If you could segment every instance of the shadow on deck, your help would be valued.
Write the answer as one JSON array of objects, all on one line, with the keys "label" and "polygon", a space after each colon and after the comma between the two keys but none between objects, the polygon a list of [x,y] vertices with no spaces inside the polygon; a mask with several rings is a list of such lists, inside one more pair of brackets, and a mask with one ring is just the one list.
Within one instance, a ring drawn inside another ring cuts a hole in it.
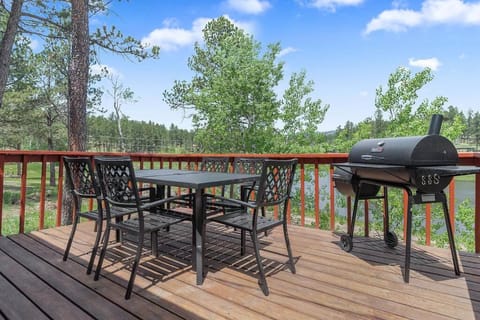
[{"label": "shadow on deck", "polygon": [[95,282],[85,272],[94,235],[92,223],[81,223],[68,261],[62,262],[62,254],[71,227],[55,228],[23,235],[0,238],[0,316],[9,319],[65,319],[262,319],[379,319],[413,318],[418,319],[474,319],[480,316],[480,256],[460,252],[461,276],[455,276],[449,250],[413,245],[412,250],[410,284],[403,283],[404,246],[401,242],[395,249],[388,248],[381,239],[355,237],[353,251],[346,253],[339,247],[339,236],[331,232],[291,226],[289,232],[298,273],[292,275],[285,265],[287,257],[281,228],[261,240],[261,245],[271,294],[265,298],[257,284],[257,270],[252,248],[248,248],[246,256],[240,256],[238,233],[213,223],[208,225],[207,253],[208,275],[203,285],[197,287],[195,274],[191,269],[191,224],[185,222],[171,228],[170,232],[162,234],[160,246],[161,257],[155,258],[146,254],[138,271],[132,299],[127,301],[123,298],[129,275],[129,264],[134,252],[132,246],[127,243],[108,251],[101,279]]}]

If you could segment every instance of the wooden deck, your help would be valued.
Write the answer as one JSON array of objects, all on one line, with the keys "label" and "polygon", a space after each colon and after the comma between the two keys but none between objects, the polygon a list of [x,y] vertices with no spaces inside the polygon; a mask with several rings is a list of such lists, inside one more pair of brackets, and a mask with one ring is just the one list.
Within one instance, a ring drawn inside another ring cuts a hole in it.
[{"label": "wooden deck", "polygon": [[244,257],[239,256],[238,235],[231,229],[227,229],[213,223],[208,225],[209,233],[207,256],[209,263],[209,272],[203,286],[195,285],[195,275],[190,266],[190,224],[186,222],[172,228],[161,241],[161,250],[166,253],[157,258],[146,255],[138,274],[131,300],[124,300],[125,287],[130,273],[128,267],[132,252],[127,244],[114,248],[107,257],[101,279],[95,282],[92,275],[86,275],[85,270],[94,233],[92,224],[83,222],[77,235],[68,261],[62,262],[62,254],[70,228],[62,227],[29,234],[0,238],[0,319],[131,319],[339,319],[474,319],[480,316],[480,258],[472,254],[460,254],[461,277],[454,276],[449,250],[414,245],[412,252],[412,267],[409,285],[403,282],[402,273],[404,258],[403,243],[394,249],[387,248],[381,239],[356,237],[353,252],[345,253],[339,246],[339,236],[330,232],[292,226],[289,230],[298,273],[292,275],[284,264],[287,260],[281,228],[262,240],[262,253],[268,266],[268,282],[271,294],[266,298],[257,285],[255,260],[251,248]]}]

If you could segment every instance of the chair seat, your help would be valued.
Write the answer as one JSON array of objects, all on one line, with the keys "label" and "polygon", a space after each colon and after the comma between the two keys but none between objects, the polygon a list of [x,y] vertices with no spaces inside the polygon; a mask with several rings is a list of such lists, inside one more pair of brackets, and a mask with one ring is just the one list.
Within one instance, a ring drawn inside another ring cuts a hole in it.
[{"label": "chair seat", "polygon": [[[152,213],[144,215],[144,231],[149,233],[157,231],[168,227],[172,225],[188,219],[189,218],[176,214],[172,212],[164,212],[162,213]],[[139,227],[139,220],[136,218],[132,218],[126,220],[112,223],[112,226],[121,229],[134,233],[138,233]]]},{"label": "chair seat", "polygon": [[[249,231],[253,231],[253,222],[251,214],[242,210],[243,211],[238,211],[219,216],[212,217],[211,220],[236,228],[243,229]],[[257,216],[257,232],[267,230],[283,223],[282,221],[271,218],[261,216]]]},{"label": "chair seat", "polygon": [[89,211],[79,212],[77,214],[81,217],[83,217],[92,220],[97,220],[99,215],[99,214],[98,210],[93,210]]}]

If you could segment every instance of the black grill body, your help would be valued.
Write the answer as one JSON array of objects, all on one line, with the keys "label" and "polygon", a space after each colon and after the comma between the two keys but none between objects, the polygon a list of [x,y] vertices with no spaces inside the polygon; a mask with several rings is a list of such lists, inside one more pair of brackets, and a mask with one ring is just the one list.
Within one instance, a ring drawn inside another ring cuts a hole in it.
[{"label": "black grill body", "polygon": [[404,166],[407,167],[430,166],[437,166],[456,165],[458,161],[458,154],[454,145],[445,137],[438,135],[428,135],[422,136],[376,139],[369,139],[360,141],[353,146],[349,154],[348,162],[355,163],[374,164],[379,165],[383,164]]},{"label": "black grill body", "polygon": [[[387,245],[392,248],[396,246],[398,242],[396,235],[389,230],[388,203],[387,187],[401,188],[406,191],[408,198],[406,229],[406,247],[404,281],[409,282],[412,218],[412,205],[418,204],[438,202],[442,203],[447,231],[449,239],[455,273],[460,274],[450,217],[448,210],[447,199],[444,190],[455,176],[469,174],[480,173],[480,167],[468,166],[457,166],[458,160],[458,152],[452,143],[446,138],[439,135],[442,119],[441,115],[433,115],[428,135],[407,137],[362,140],[354,145],[349,154],[348,162],[335,164],[335,169],[333,178],[337,189],[342,193],[349,196],[355,195],[352,221],[348,228],[348,235],[341,236],[341,243],[344,250],[351,251],[353,247],[353,232],[359,200],[377,199],[381,198],[385,201],[384,226],[384,239]],[[377,195],[383,186],[383,195]]]}]

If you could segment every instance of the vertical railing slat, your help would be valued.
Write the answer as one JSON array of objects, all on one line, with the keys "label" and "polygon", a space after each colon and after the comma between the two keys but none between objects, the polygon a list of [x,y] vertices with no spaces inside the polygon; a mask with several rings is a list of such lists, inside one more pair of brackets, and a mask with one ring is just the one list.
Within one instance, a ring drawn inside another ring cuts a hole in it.
[{"label": "vertical railing slat", "polygon": [[404,228],[403,233],[403,239],[406,239],[406,234],[407,232],[406,227],[406,223],[408,216],[408,196],[406,191],[403,191],[403,211],[404,215],[403,220],[403,224]]},{"label": "vertical railing slat", "polygon": [[315,163],[314,170],[314,180],[315,188],[314,186],[315,192],[314,198],[315,204],[314,208],[315,212],[315,228],[319,228],[320,226],[320,199],[319,195],[320,191],[319,184],[320,184],[318,163]]},{"label": "vertical railing slat", "polygon": [[476,253],[480,253],[480,174],[475,174],[475,206],[474,210],[475,214],[475,251]]},{"label": "vertical railing slat", "polygon": [[332,165],[330,165],[329,175],[329,179],[330,191],[329,189],[330,195],[330,230],[334,232],[335,226],[335,188],[333,179],[334,169]]},{"label": "vertical railing slat", "polygon": [[57,227],[61,225],[62,211],[63,188],[63,161],[59,161],[58,185],[57,192],[58,193],[57,200],[56,225]]},{"label": "vertical railing slat", "polygon": [[40,205],[39,224],[39,228],[40,230],[44,229],[45,215],[45,203],[46,189],[46,185],[47,165],[45,156],[42,156],[41,175],[40,197]]},{"label": "vertical railing slat", "polygon": [[3,212],[3,201],[4,183],[4,172],[5,166],[4,158],[6,158],[2,155],[0,155],[0,236],[2,236],[2,232]]},{"label": "vertical railing slat", "polygon": [[23,158],[22,164],[21,181],[20,202],[19,228],[19,233],[24,233],[25,223],[26,201],[26,197],[27,175],[27,159],[28,155],[25,155],[21,158]]},{"label": "vertical railing slat", "polygon": [[369,202],[366,198],[364,201],[364,233],[365,237],[369,237]]},{"label": "vertical railing slat", "polygon": [[300,224],[301,226],[305,226],[305,170],[304,165],[302,162],[300,165]]},{"label": "vertical railing slat", "polygon": [[449,209],[450,219],[452,227],[453,234],[455,234],[455,179],[452,179],[452,180],[449,186]]},{"label": "vertical railing slat", "polygon": [[431,204],[429,203],[427,203],[425,209],[426,213],[425,228],[426,239],[425,240],[425,244],[429,246],[431,243]]}]

